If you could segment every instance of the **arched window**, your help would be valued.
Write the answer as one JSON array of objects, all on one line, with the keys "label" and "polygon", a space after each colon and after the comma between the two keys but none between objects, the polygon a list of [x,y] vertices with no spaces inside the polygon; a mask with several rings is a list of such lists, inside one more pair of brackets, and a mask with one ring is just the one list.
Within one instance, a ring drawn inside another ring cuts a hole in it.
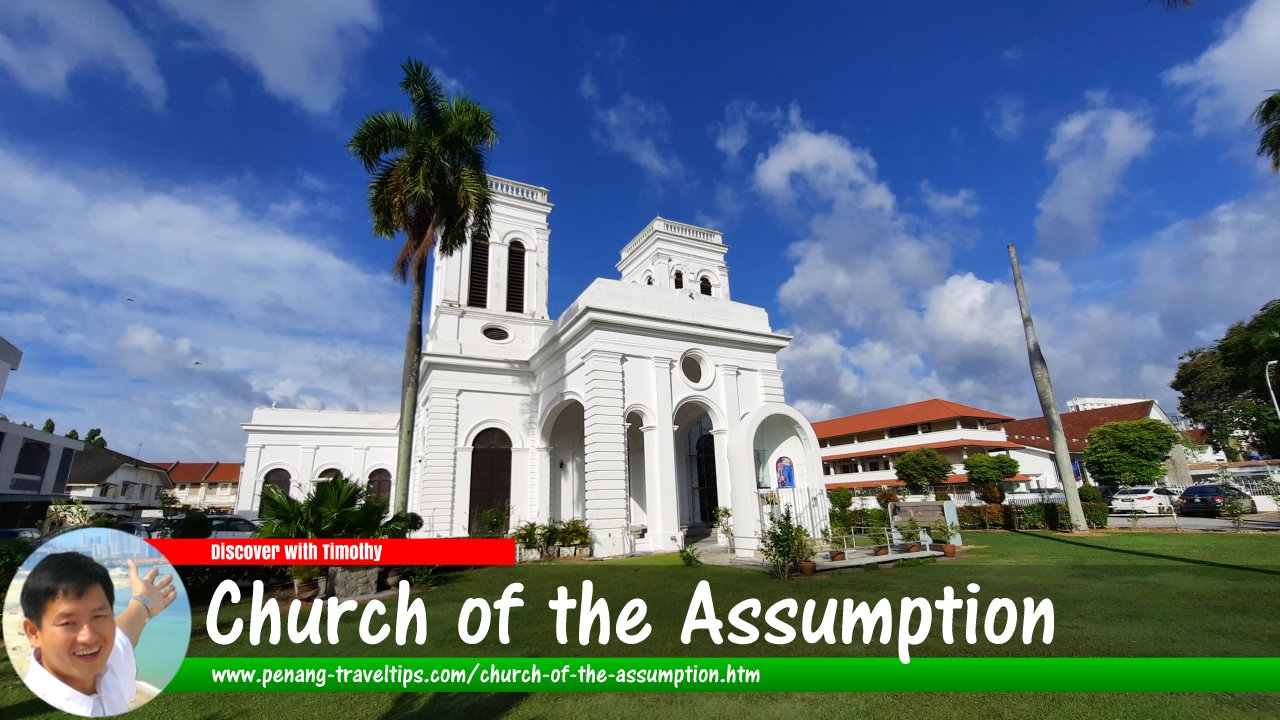
[{"label": "arched window", "polygon": [[508,435],[500,429],[490,428],[479,433],[473,443],[470,485],[469,533],[474,536],[494,534],[505,535],[509,521],[508,515],[511,498],[511,484],[512,444]]},{"label": "arched window", "polygon": [[683,289],[683,275],[681,271],[676,271],[674,275],[674,289]]},{"label": "arched window", "polygon": [[274,486],[278,488],[287,496],[289,495],[291,480],[291,474],[286,470],[278,468],[270,471],[264,477],[263,489],[264,493],[268,486]]},{"label": "arched window", "polygon": [[507,287],[507,304],[506,311],[514,313],[523,313],[524,309],[525,279],[525,249],[522,243],[518,241],[510,243],[508,258]]},{"label": "arched window", "polygon": [[471,250],[468,297],[468,306],[482,308],[487,308],[487,295],[489,252],[489,246],[487,241],[472,241]]},{"label": "arched window", "polygon": [[389,471],[385,469],[376,469],[369,474],[367,487],[370,496],[376,499],[384,500],[389,499],[391,487],[392,477]]},{"label": "arched window", "polygon": [[700,282],[700,291],[702,295],[708,296],[712,296],[712,288],[710,279],[706,277],[703,277]]},{"label": "arched window", "polygon": [[653,285],[653,278],[654,277],[650,276],[646,278],[646,285],[651,286]]},{"label": "arched window", "polygon": [[317,483],[327,482],[341,476],[341,471],[335,468],[330,468],[320,472],[317,478]]}]

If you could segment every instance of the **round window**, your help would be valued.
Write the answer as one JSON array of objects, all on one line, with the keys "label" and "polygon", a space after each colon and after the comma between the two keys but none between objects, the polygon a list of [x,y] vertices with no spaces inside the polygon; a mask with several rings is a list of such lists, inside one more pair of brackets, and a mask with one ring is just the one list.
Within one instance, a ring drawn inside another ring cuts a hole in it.
[{"label": "round window", "polygon": [[703,370],[701,364],[695,356],[690,355],[685,357],[681,363],[681,368],[684,375],[690,382],[696,385],[702,381]]},{"label": "round window", "polygon": [[490,340],[497,342],[507,341],[510,337],[509,333],[505,328],[498,326],[487,326],[482,331],[483,335]]},{"label": "round window", "polygon": [[709,364],[704,356],[699,351],[688,351],[680,360],[679,364],[681,373],[688,384],[696,389],[704,389],[710,386],[713,380],[713,373]]}]

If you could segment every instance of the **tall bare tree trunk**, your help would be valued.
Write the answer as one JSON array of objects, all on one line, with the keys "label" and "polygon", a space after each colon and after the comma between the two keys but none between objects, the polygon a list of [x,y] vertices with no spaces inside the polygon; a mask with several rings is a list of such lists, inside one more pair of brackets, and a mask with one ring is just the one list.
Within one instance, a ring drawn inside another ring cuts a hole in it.
[{"label": "tall bare tree trunk", "polygon": [[1022,316],[1031,372],[1053,447],[1056,467],[1062,484],[1068,507],[1070,520],[1073,529],[1078,532],[1087,530],[1087,526],[1073,473],[1067,444],[1053,391],[1048,367],[1040,348],[1034,327],[1014,244],[1007,245],[1011,261],[1019,305]]},{"label": "tall bare tree trunk", "polygon": [[411,271],[413,275],[410,315],[405,347],[405,353],[402,380],[402,401],[398,445],[393,512],[407,512],[412,452],[419,382],[419,370],[422,346],[422,313],[424,297],[426,262],[414,258]]}]

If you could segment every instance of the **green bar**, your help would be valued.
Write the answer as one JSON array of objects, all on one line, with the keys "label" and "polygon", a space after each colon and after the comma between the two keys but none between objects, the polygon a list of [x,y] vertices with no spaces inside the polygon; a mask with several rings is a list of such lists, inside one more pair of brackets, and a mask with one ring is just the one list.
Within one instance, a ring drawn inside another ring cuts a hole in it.
[{"label": "green bar", "polygon": [[[905,665],[893,658],[255,658],[187,658],[165,691],[170,692],[856,692],[1280,692],[1280,658],[918,658]],[[1159,678],[1159,683],[1139,682],[1134,678]]]}]

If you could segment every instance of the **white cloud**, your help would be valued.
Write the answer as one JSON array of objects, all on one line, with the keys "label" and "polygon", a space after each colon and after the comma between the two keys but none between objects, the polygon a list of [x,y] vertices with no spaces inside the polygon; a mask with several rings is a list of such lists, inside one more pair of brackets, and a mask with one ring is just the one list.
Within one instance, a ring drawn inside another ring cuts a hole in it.
[{"label": "white cloud", "polygon": [[74,71],[119,72],[158,109],[166,100],[166,86],[157,66],[154,54],[123,13],[103,0],[84,0],[74,3],[33,0],[8,0],[0,14],[0,64],[28,91],[61,99],[68,94],[68,78]]},{"label": "white cloud", "polygon": [[[657,101],[640,98],[624,93],[613,106],[606,107],[597,103],[594,108],[595,122],[591,130],[592,138],[610,151],[623,155],[642,168],[650,180],[656,183],[671,182],[684,183],[688,176],[686,168],[675,154],[669,139],[670,117],[664,105]],[[596,100],[596,96],[587,100]]]},{"label": "white cloud", "polygon": [[579,90],[580,95],[583,99],[590,100],[595,99],[598,95],[599,91],[594,80],[590,74],[586,74],[580,79]]},{"label": "white cloud", "polygon": [[749,141],[750,127],[754,124],[764,124],[778,127],[785,117],[781,109],[763,110],[754,103],[735,99],[726,105],[723,120],[713,126],[716,147],[731,161],[736,161],[740,153]]},{"label": "white cloud", "polygon": [[52,415],[62,428],[100,426],[113,446],[131,453],[140,442],[147,457],[232,460],[242,455],[244,438],[238,424],[247,421],[254,406],[276,401],[287,407],[392,410],[397,406],[403,314],[401,293],[384,273],[367,271],[345,259],[331,237],[267,211],[253,212],[224,189],[154,185],[116,172],[59,165],[0,145],[0,243],[5,250],[6,283],[0,284],[0,327],[25,353],[22,370],[10,379],[4,399],[6,415],[38,421]]},{"label": "white cloud", "polygon": [[932,212],[940,216],[956,216],[964,218],[972,218],[981,213],[982,207],[977,201],[975,192],[970,189],[960,189],[953,193],[947,193],[943,191],[934,190],[929,182],[926,180],[921,182],[920,189],[922,199]]},{"label": "white cloud", "polygon": [[432,72],[440,83],[447,95],[463,92],[464,88],[462,82],[448,74],[438,66],[432,66]]},{"label": "white cloud", "polygon": [[1149,121],[1143,113],[1108,106],[1105,93],[1089,93],[1088,98],[1089,108],[1068,116],[1056,126],[1046,152],[1046,161],[1057,169],[1054,181],[1038,203],[1040,212],[1035,222],[1038,249],[1056,255],[1082,252],[1097,246],[1105,203],[1119,190],[1121,177],[1134,160],[1146,154],[1154,137]]},{"label": "white cloud", "polygon": [[1021,135],[1025,120],[1024,102],[1019,98],[1012,95],[1005,95],[997,98],[989,104],[985,112],[985,119],[991,130],[999,139],[1008,142],[1016,141]]},{"label": "white cloud", "polygon": [[1197,133],[1206,133],[1216,128],[1235,130],[1248,125],[1248,118],[1257,104],[1276,89],[1280,76],[1280,0],[1257,0],[1226,22],[1218,41],[1193,61],[1175,66],[1164,73],[1163,77],[1166,82],[1182,89],[1194,106],[1194,124]]},{"label": "white cloud", "polygon": [[371,42],[371,33],[379,28],[380,22],[373,0],[279,0],[267,3],[225,2],[210,3],[199,0],[160,0],[176,18],[196,28],[208,43],[243,63],[260,76],[266,90],[273,95],[297,104],[307,112],[321,114],[331,111],[341,96],[356,59]]}]

